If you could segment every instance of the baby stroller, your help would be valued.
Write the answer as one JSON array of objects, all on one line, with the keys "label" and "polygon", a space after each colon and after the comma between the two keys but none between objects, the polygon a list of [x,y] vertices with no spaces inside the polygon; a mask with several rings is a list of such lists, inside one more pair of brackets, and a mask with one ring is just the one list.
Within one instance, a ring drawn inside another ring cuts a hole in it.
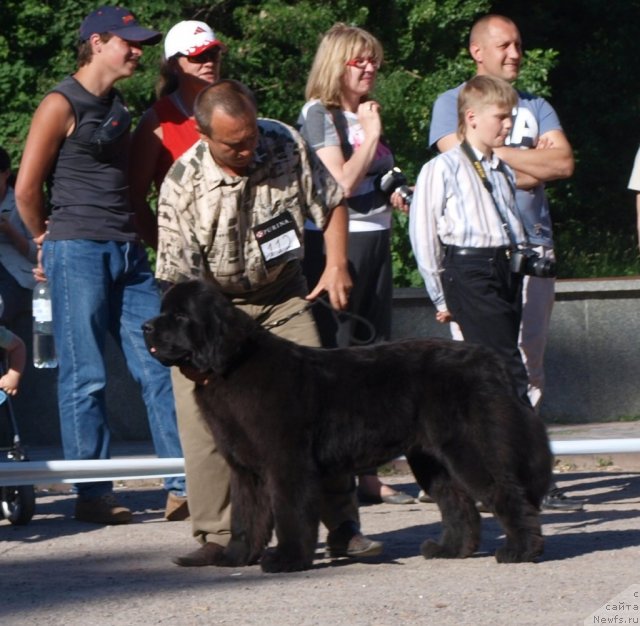
[{"label": "baby stroller", "polygon": [[[0,519],[4,518],[14,525],[27,525],[32,518],[35,510],[35,490],[33,485],[23,485],[21,486],[12,486],[0,487]],[[28,461],[26,453],[21,443],[11,399],[4,391],[0,390],[0,412],[8,416],[10,431],[11,444],[7,447],[0,447],[0,452],[10,461]],[[5,369],[0,362],[0,375]]]}]

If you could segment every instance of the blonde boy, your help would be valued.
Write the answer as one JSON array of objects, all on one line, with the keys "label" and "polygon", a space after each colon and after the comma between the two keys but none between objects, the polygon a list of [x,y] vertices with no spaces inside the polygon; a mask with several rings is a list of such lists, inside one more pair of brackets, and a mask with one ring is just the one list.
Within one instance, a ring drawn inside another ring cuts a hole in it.
[{"label": "blonde boy", "polygon": [[526,241],[524,229],[515,205],[515,179],[512,171],[492,151],[503,145],[512,124],[512,111],[517,102],[516,91],[504,80],[487,76],[476,76],[466,83],[458,96],[458,132],[461,143],[424,165],[417,181],[410,213],[410,235],[414,253],[430,297],[436,308],[436,319],[443,324],[455,320],[460,326],[465,340],[491,347],[503,357],[512,374],[518,394],[526,404],[528,380],[518,347],[518,334],[520,322],[522,275],[510,272],[510,251]]}]

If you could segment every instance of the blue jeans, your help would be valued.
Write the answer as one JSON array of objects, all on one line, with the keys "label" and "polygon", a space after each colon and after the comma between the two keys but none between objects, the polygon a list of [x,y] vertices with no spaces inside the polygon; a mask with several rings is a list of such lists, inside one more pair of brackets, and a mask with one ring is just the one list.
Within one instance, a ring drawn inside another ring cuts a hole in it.
[{"label": "blue jeans", "polygon": [[[54,337],[59,365],[58,402],[64,455],[67,460],[109,459],[110,436],[105,403],[106,371],[104,353],[107,332],[111,333],[123,351],[130,372],[141,388],[156,454],[160,457],[182,457],[169,370],[152,357],[146,348],[141,327],[142,323],[158,314],[160,305],[160,295],[143,247],[138,243],[126,242],[82,240],[45,241],[43,248],[44,269],[51,288]],[[112,491],[112,482],[100,482],[76,484],[79,498],[86,499],[99,497]],[[165,488],[179,495],[185,494],[185,482],[183,476],[165,479]]]}]

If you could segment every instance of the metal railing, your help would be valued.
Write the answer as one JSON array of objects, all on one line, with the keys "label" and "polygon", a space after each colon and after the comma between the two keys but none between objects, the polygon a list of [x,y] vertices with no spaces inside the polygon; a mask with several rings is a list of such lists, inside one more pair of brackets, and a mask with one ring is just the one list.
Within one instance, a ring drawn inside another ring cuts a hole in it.
[{"label": "metal railing", "polygon": [[13,461],[0,463],[0,487],[39,484],[92,482],[97,481],[159,478],[184,475],[184,458],[119,458],[106,460],[75,460],[27,461],[19,462]]},{"label": "metal railing", "polygon": [[[48,461],[0,462],[0,487],[38,484],[90,482],[104,480],[124,480],[158,478],[184,475],[184,458],[119,458],[118,459],[73,461],[54,460]],[[627,438],[625,439],[596,439],[551,441],[551,448],[555,456],[564,455],[632,453],[640,453],[640,438]]]}]

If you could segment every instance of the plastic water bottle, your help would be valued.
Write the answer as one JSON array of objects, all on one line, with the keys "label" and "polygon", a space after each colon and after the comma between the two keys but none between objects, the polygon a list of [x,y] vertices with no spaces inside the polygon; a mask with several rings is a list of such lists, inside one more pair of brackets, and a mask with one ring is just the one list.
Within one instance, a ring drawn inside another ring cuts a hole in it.
[{"label": "plastic water bottle", "polygon": [[33,363],[35,368],[55,368],[58,364],[55,349],[54,338],[52,332],[52,306],[49,285],[47,282],[38,282],[33,291],[33,300],[32,304],[33,314]]}]

